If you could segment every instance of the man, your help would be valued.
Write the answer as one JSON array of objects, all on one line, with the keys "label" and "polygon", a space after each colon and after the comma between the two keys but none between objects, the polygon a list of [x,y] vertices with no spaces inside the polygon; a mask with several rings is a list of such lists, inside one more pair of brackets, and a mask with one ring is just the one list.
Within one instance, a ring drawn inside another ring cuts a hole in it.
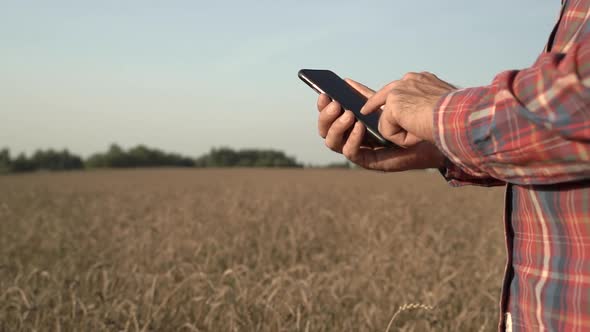
[{"label": "man", "polygon": [[361,146],[365,128],[348,111],[343,114],[339,104],[322,95],[318,98],[319,132],[329,148],[345,155],[348,159],[364,168],[392,172],[412,169],[439,168],[452,185],[474,184],[487,186],[507,185],[505,220],[508,257],[501,303],[500,330],[527,331],[555,330],[564,331],[590,331],[590,7],[590,0],[569,0],[562,3],[562,12],[545,51],[530,68],[500,73],[489,86],[459,90],[429,73],[410,73],[375,92],[351,79],[347,81],[369,98],[362,113],[375,112],[383,107],[378,129],[385,138],[407,148],[402,151],[379,149]]}]

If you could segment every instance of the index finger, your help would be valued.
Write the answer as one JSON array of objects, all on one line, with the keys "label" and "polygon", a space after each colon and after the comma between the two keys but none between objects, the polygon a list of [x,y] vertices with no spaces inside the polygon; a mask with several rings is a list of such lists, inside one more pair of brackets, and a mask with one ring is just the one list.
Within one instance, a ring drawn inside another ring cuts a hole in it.
[{"label": "index finger", "polygon": [[378,110],[382,106],[386,104],[387,96],[390,91],[390,83],[384,87],[378,91],[372,96],[368,98],[367,102],[365,104],[361,109],[361,113],[366,115],[374,112]]},{"label": "index finger", "polygon": [[375,91],[360,83],[351,79],[347,78],[343,79],[355,89],[365,96],[367,98],[369,98],[375,94]]}]

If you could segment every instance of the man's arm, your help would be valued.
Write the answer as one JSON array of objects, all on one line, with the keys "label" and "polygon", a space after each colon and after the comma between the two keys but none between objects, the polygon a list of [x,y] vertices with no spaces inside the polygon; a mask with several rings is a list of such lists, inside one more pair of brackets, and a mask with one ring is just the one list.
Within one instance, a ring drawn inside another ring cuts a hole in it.
[{"label": "man's arm", "polygon": [[587,35],[566,54],[556,53],[544,53],[532,67],[519,71],[510,71],[499,74],[490,86],[454,91],[441,98],[434,112],[434,137],[438,146],[451,162],[475,177],[491,177],[518,184],[548,184],[590,179],[590,39]]}]

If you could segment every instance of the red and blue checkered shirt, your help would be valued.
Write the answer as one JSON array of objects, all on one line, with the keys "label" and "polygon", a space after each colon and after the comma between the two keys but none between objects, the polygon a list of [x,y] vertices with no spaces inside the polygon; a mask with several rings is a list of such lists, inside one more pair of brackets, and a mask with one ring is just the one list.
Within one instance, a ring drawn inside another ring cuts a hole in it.
[{"label": "red and blue checkered shirt", "polygon": [[545,51],[530,68],[499,73],[489,86],[457,90],[442,98],[435,111],[434,123],[437,145],[448,158],[445,176],[453,185],[475,184],[488,186],[505,184],[507,188],[505,218],[506,238],[508,258],[502,296],[500,330],[525,331],[590,331],[590,0],[570,0],[563,3],[560,18]]}]

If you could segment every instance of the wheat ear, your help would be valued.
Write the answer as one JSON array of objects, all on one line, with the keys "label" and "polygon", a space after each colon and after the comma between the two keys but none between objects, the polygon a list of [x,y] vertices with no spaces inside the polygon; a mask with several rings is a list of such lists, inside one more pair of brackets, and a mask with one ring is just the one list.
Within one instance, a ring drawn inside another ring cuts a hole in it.
[{"label": "wheat ear", "polygon": [[392,325],[396,317],[401,313],[406,311],[415,310],[425,310],[429,311],[435,309],[432,306],[420,303],[408,303],[401,305],[392,317],[385,331],[385,332],[389,332]]}]

